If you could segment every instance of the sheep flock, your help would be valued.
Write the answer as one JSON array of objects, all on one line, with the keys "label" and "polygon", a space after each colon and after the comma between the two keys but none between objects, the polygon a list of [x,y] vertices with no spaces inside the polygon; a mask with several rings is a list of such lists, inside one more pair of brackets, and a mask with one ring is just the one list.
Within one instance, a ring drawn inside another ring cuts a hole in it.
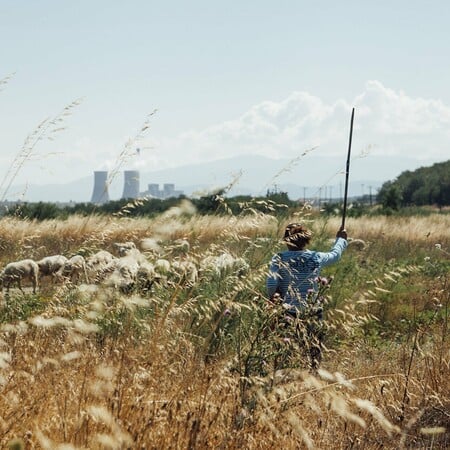
[{"label": "sheep flock", "polygon": [[234,273],[238,276],[243,276],[249,268],[247,263],[242,257],[235,257],[227,252],[222,252],[216,255],[210,255],[200,261],[190,254],[190,243],[184,239],[180,239],[173,242],[167,255],[161,256],[155,249],[155,243],[150,240],[144,240],[140,242],[141,249],[133,242],[121,242],[112,244],[111,252],[106,250],[100,250],[89,255],[78,254],[65,256],[61,255],[50,255],[35,261],[31,259],[25,259],[8,263],[0,273],[0,286],[9,294],[10,288],[16,287],[23,292],[23,282],[31,283],[32,291],[34,295],[44,282],[51,285],[64,284],[73,286],[82,285],[101,285],[105,287],[119,290],[125,294],[135,292],[145,294],[150,292],[154,283],[164,284],[173,281],[181,283],[187,287],[192,286],[198,281],[200,275],[211,277],[219,277],[226,274]]}]

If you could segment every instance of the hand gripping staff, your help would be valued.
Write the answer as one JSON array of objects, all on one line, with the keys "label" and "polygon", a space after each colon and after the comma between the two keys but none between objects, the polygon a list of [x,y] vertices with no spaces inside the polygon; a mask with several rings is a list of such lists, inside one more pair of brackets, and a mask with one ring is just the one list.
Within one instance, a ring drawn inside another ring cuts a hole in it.
[{"label": "hand gripping staff", "polygon": [[345,223],[347,207],[348,186],[349,174],[350,163],[351,147],[352,142],[353,126],[355,108],[352,109],[350,128],[349,140],[347,160],[346,163],[346,173],[344,198],[343,211],[341,230],[345,229]]}]

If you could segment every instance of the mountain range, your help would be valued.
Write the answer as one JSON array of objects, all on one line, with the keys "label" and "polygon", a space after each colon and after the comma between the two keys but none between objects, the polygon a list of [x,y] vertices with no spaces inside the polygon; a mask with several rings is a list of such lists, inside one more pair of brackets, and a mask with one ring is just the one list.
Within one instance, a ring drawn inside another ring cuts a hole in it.
[{"label": "mountain range", "polygon": [[[291,199],[305,198],[341,198],[345,181],[345,161],[337,157],[325,157],[310,155],[295,160],[266,158],[258,155],[244,155],[239,157],[227,158],[198,164],[159,170],[140,170],[140,191],[146,191],[149,183],[174,183],[176,190],[182,190],[185,195],[190,196],[213,191],[218,188],[233,184],[229,191],[229,195],[265,195],[267,190],[287,192]],[[418,161],[406,158],[386,158],[370,156],[354,157],[351,162],[350,169],[349,196],[375,194],[383,182],[395,178],[404,170],[414,170]],[[12,186],[6,197],[10,202],[18,199],[31,202],[89,202],[93,192],[94,177],[93,172],[85,177],[65,183],[55,184],[33,184]],[[123,175],[119,172],[116,178],[112,180],[109,189],[110,200],[120,199],[123,191]]]}]

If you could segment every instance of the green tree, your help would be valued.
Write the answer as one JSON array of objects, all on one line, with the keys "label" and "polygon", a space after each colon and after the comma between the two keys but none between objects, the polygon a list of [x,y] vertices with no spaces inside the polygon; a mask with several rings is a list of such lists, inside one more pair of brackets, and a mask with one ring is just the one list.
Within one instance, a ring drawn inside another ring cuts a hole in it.
[{"label": "green tree", "polygon": [[437,163],[430,167],[422,167],[414,171],[405,171],[395,180],[384,183],[378,194],[378,200],[386,208],[394,210],[398,210],[401,206],[408,206],[437,205],[440,207],[450,205],[450,160],[442,163]]},{"label": "green tree", "polygon": [[383,208],[387,209],[398,210],[402,204],[403,199],[403,195],[402,190],[400,185],[393,182],[389,181],[384,183],[378,194],[378,201],[382,204]]}]

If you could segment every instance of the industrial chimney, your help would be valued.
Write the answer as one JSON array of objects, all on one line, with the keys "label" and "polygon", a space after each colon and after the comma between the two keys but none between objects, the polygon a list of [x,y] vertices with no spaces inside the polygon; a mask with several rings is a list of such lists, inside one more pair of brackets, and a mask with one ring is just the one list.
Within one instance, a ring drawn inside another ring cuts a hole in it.
[{"label": "industrial chimney", "polygon": [[122,199],[126,199],[130,198],[135,199],[139,197],[140,182],[139,181],[139,171],[133,170],[124,171],[124,188],[123,192]]},{"label": "industrial chimney", "polygon": [[94,171],[94,187],[92,195],[91,202],[96,204],[100,204],[109,202],[108,183],[107,184],[108,171]]}]

